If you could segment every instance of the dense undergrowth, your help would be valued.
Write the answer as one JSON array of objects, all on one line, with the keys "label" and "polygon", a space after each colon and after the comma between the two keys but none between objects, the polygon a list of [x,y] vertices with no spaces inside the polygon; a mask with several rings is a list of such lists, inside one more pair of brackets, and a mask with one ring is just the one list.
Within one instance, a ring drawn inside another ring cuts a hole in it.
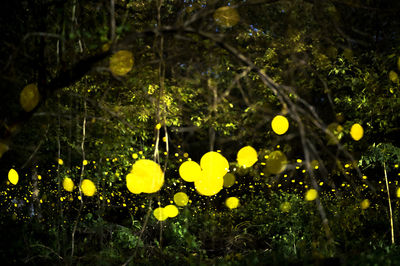
[{"label": "dense undergrowth", "polygon": [[[328,215],[331,238],[327,236],[314,202],[305,202],[302,195],[273,192],[255,195],[247,194],[242,197],[242,205],[236,209],[199,209],[189,205],[180,209],[180,214],[175,218],[162,222],[157,221],[153,215],[149,215],[147,224],[144,217],[139,220],[133,216],[118,214],[118,223],[113,209],[106,209],[103,214],[88,212],[83,215],[76,232],[74,244],[75,254],[71,258],[71,235],[74,223],[57,224],[57,217],[47,220],[46,225],[34,218],[28,221],[15,221],[10,217],[2,222],[1,260],[13,264],[25,263],[35,265],[123,265],[150,265],[161,264],[176,265],[180,264],[203,265],[235,265],[280,264],[284,265],[303,264],[330,265],[334,264],[355,265],[396,265],[400,263],[399,246],[390,244],[390,230],[387,209],[381,204],[373,204],[370,208],[362,210],[357,199],[345,196],[339,197],[326,194],[321,196],[321,200]],[[398,201],[394,209],[395,225],[398,225]]]}]

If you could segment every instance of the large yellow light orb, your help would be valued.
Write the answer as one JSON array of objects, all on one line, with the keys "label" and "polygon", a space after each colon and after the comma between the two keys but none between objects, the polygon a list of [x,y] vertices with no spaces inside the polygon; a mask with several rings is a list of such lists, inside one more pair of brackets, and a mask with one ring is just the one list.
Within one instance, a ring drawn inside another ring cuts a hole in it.
[{"label": "large yellow light orb", "polygon": [[157,220],[162,221],[163,221],[167,219],[168,217],[167,213],[166,213],[164,208],[160,207],[159,207],[157,208],[153,211],[154,218],[155,217]]},{"label": "large yellow light orb", "polygon": [[286,133],[289,127],[289,123],[286,117],[281,115],[278,115],[274,117],[271,123],[272,130],[277,134],[280,135],[282,135]]},{"label": "large yellow light orb", "polygon": [[96,187],[94,183],[90,180],[88,179],[84,179],[81,184],[81,188],[82,192],[85,196],[92,196],[94,195],[96,191]]},{"label": "large yellow light orb", "polygon": [[179,169],[179,173],[182,179],[186,181],[187,182],[193,182],[201,177],[201,168],[199,164],[193,161],[187,161],[183,163],[182,163]]},{"label": "large yellow light orb", "polygon": [[122,76],[126,74],[132,69],[134,62],[133,55],[130,51],[124,50],[120,50],[111,56],[110,61],[110,69],[113,74],[118,76]]},{"label": "large yellow light orb", "polygon": [[183,192],[179,192],[174,195],[174,201],[177,206],[186,206],[188,202],[189,199],[186,193]]},{"label": "large yellow light orb", "polygon": [[228,188],[234,185],[236,180],[234,175],[231,173],[227,173],[223,178],[224,182],[223,183],[223,187]]},{"label": "large yellow light orb", "polygon": [[165,214],[170,218],[176,217],[177,216],[179,212],[177,207],[174,205],[167,205],[164,209]]},{"label": "large yellow light orb", "polygon": [[11,184],[15,185],[17,184],[19,180],[19,176],[16,170],[14,169],[10,169],[8,175],[8,179]]},{"label": "large yellow light orb", "polygon": [[223,178],[224,175],[228,172],[229,168],[229,164],[226,158],[222,155],[220,153],[211,151],[203,155],[200,161],[201,170],[206,171],[207,176],[208,175],[214,175],[212,176]]},{"label": "large yellow light orb", "polygon": [[72,179],[68,177],[65,177],[63,180],[63,186],[64,190],[69,191],[67,192],[72,192],[74,188],[74,183]]},{"label": "large yellow light orb", "polygon": [[146,193],[154,193],[160,190],[164,182],[164,175],[160,166],[156,162],[146,159],[140,159],[133,164],[131,172],[128,174],[126,178],[128,190],[135,194]]},{"label": "large yellow light orb", "polygon": [[362,138],[364,134],[364,130],[362,126],[360,124],[356,123],[352,125],[350,132],[351,137],[356,141],[358,141]]},{"label": "large yellow light orb", "polygon": [[305,200],[307,201],[311,201],[315,200],[318,196],[318,194],[317,190],[313,189],[311,189],[307,191],[305,195]]},{"label": "large yellow light orb", "polygon": [[30,112],[31,111],[36,107],[39,102],[40,98],[40,96],[38,88],[35,84],[30,84],[26,86],[25,86],[23,90],[21,91],[20,96],[20,103],[22,107],[26,112]]},{"label": "large yellow light orb", "polygon": [[233,8],[228,6],[224,6],[219,8],[214,12],[214,19],[217,24],[223,27],[232,27],[238,23],[240,19],[240,18],[239,14],[236,9]]},{"label": "large yellow light orb", "polygon": [[257,151],[252,147],[250,146],[246,146],[242,148],[241,148],[237,154],[237,161],[239,165],[239,166],[246,167],[250,167],[256,163],[258,159]]},{"label": "large yellow light orb", "polygon": [[223,187],[223,177],[220,177],[214,174],[214,172],[210,171],[202,171],[202,177],[195,181],[195,187],[198,193],[205,196],[212,196],[217,194]]},{"label": "large yellow light orb", "polygon": [[269,173],[274,174],[279,174],[285,170],[286,169],[287,161],[285,154],[280,151],[272,151],[268,156],[268,158],[266,162],[266,168]]},{"label": "large yellow light orb", "polygon": [[239,205],[239,199],[236,197],[229,197],[226,201],[226,203],[225,201],[227,207],[231,209],[237,208]]}]

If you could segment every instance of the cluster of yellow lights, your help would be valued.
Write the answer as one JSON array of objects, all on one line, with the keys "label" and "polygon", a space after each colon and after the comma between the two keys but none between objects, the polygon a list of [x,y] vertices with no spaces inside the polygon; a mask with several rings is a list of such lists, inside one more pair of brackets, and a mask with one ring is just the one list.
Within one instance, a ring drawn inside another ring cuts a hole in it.
[{"label": "cluster of yellow lights", "polygon": [[181,164],[179,169],[179,173],[182,179],[188,182],[194,182],[196,190],[199,194],[207,196],[211,196],[217,194],[223,187],[225,174],[227,173],[229,168],[229,164],[225,157],[219,153],[211,151],[203,155],[200,161],[200,165],[193,161],[187,161]]},{"label": "cluster of yellow lights", "polygon": [[214,16],[213,16],[215,21],[219,26],[226,27],[232,27],[236,25],[240,20],[240,17],[236,9],[233,8],[228,6],[224,6],[219,8],[214,12]]},{"label": "cluster of yellow lights", "polygon": [[286,133],[289,127],[289,123],[286,117],[281,115],[278,115],[274,117],[271,123],[272,130],[277,134],[280,135],[282,135]]},{"label": "cluster of yellow lights", "polygon": [[129,51],[125,50],[120,50],[111,56],[110,60],[110,64],[109,66],[110,70],[114,75],[121,76],[126,75],[132,69],[134,62],[133,54]]},{"label": "cluster of yellow lights", "polygon": [[140,159],[133,164],[131,172],[126,176],[126,184],[129,191],[135,194],[146,193],[154,193],[160,190],[164,183],[164,174],[160,166],[156,162],[146,159]]},{"label": "cluster of yellow lights", "polygon": [[244,167],[244,168],[253,166],[257,161],[258,159],[257,151],[252,147],[250,146],[244,146],[246,147],[241,148],[237,154],[237,159],[238,165]]},{"label": "cluster of yellow lights", "polygon": [[177,216],[179,212],[178,208],[174,205],[168,205],[163,208],[164,207],[159,207],[154,210],[153,213],[154,216],[157,220],[162,221],[166,220],[168,218],[172,218]]},{"label": "cluster of yellow lights", "polygon": [[26,112],[30,112],[31,111],[36,107],[39,102],[40,98],[40,96],[38,88],[35,84],[30,84],[26,86],[25,86],[23,90],[21,91],[20,96],[20,103],[22,107]]}]

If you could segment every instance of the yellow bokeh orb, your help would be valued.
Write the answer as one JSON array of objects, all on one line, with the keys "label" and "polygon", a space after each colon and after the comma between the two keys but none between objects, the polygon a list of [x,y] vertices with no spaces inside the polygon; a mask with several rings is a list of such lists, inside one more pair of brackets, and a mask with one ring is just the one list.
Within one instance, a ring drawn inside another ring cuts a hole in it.
[{"label": "yellow bokeh orb", "polygon": [[162,221],[163,221],[167,219],[168,217],[167,213],[166,213],[164,208],[160,207],[159,207],[157,208],[153,211],[154,218],[155,217],[157,220]]},{"label": "yellow bokeh orb", "polygon": [[365,209],[369,208],[370,204],[370,201],[368,199],[364,199],[360,204],[361,209],[365,210]]},{"label": "yellow bokeh orb", "polygon": [[182,163],[179,169],[179,173],[182,179],[186,181],[187,182],[193,182],[201,177],[201,168],[199,164],[193,161],[187,161],[183,163]]},{"label": "yellow bokeh orb", "polygon": [[237,154],[237,159],[238,165],[247,168],[245,167],[250,167],[256,163],[258,159],[257,151],[252,147],[250,146],[246,146],[242,148],[241,148]]},{"label": "yellow bokeh orb", "polygon": [[110,61],[110,66],[109,64],[110,69],[113,74],[118,76],[122,76],[128,73],[132,69],[134,62],[133,55],[130,51],[124,50],[120,50],[111,56]]},{"label": "yellow bokeh orb", "polygon": [[231,173],[227,173],[223,178],[223,187],[228,188],[234,185],[236,180],[234,175]]},{"label": "yellow bokeh orb", "polygon": [[283,212],[289,212],[291,208],[291,206],[290,202],[284,202],[280,204],[280,210]]},{"label": "yellow bokeh orb", "polygon": [[396,192],[397,197],[399,197],[400,199],[400,188],[398,188]]},{"label": "yellow bokeh orb", "polygon": [[223,177],[216,176],[214,172],[210,171],[202,171],[202,177],[195,181],[195,187],[197,192],[202,195],[207,196],[211,196],[215,195],[220,191],[222,190],[223,186],[223,181],[224,183]]},{"label": "yellow bokeh orb", "polygon": [[146,193],[154,193],[160,190],[164,183],[164,175],[160,166],[156,162],[146,159],[140,159],[133,164],[131,172],[126,176],[127,186],[128,190],[135,194]]},{"label": "yellow bokeh orb", "polygon": [[14,169],[10,169],[8,175],[8,179],[11,184],[15,185],[17,184],[19,180],[19,176],[16,170]]},{"label": "yellow bokeh orb", "polygon": [[305,200],[310,201],[312,201],[316,199],[318,195],[318,194],[317,190],[313,189],[310,189],[306,192],[305,196]]},{"label": "yellow bokeh orb", "polygon": [[72,179],[68,177],[65,177],[63,180],[63,186],[64,190],[69,191],[67,192],[72,192],[74,188],[74,183]]},{"label": "yellow bokeh orb", "polygon": [[167,205],[164,209],[165,214],[170,218],[176,217],[177,216],[179,212],[177,207],[174,205]]},{"label": "yellow bokeh orb", "polygon": [[274,174],[279,174],[285,170],[287,165],[287,159],[285,155],[285,154],[280,151],[272,151],[268,156],[266,163],[266,169],[269,173]]},{"label": "yellow bokeh orb", "polygon": [[362,138],[364,134],[364,130],[362,126],[360,124],[356,123],[352,125],[350,132],[351,137],[356,141],[358,141]]},{"label": "yellow bokeh orb", "polygon": [[90,180],[88,179],[84,179],[81,184],[81,188],[82,192],[85,196],[92,196],[94,195],[96,191],[96,187],[94,183]]},{"label": "yellow bokeh orb", "polygon": [[178,206],[186,206],[188,202],[189,199],[186,193],[182,192],[179,192],[175,194],[173,199],[174,199],[175,204]]},{"label": "yellow bokeh orb", "polygon": [[226,201],[225,203],[228,208],[233,209],[238,207],[239,205],[239,199],[236,197],[229,197]]},{"label": "yellow bokeh orb", "polygon": [[36,107],[39,102],[40,98],[40,96],[38,88],[35,84],[30,84],[26,86],[25,86],[23,90],[21,91],[20,96],[20,103],[22,107],[26,112],[30,112],[31,111]]},{"label": "yellow bokeh orb", "polygon": [[240,19],[239,12],[238,14],[237,10],[231,7],[227,6],[225,6],[218,8],[214,13],[214,19],[217,24],[223,27],[232,27],[238,23]]},{"label": "yellow bokeh orb", "polygon": [[289,127],[289,123],[286,117],[281,115],[278,115],[274,117],[271,123],[272,130],[277,134],[280,135],[282,135],[286,133]]},{"label": "yellow bokeh orb", "polygon": [[222,155],[220,153],[211,151],[203,155],[200,161],[200,165],[202,170],[206,172],[207,175],[210,174],[216,177],[220,177],[222,179],[224,175],[228,172],[229,168],[229,164],[226,158]]},{"label": "yellow bokeh orb", "polygon": [[394,71],[390,71],[389,74],[389,78],[392,82],[397,83],[399,79],[398,76],[398,74]]}]

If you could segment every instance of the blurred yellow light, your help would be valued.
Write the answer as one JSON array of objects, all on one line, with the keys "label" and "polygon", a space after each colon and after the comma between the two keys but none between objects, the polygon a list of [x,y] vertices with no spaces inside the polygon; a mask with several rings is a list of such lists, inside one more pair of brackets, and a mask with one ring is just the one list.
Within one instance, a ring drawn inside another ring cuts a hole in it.
[{"label": "blurred yellow light", "polygon": [[241,148],[237,154],[237,157],[238,165],[244,167],[250,167],[256,163],[258,159],[257,151],[252,147],[250,146],[246,146],[242,148]]},{"label": "blurred yellow light", "polygon": [[201,174],[201,168],[199,164],[193,161],[187,161],[183,163],[182,163],[179,169],[179,173],[182,179],[186,181],[187,182],[193,182],[200,178]]},{"label": "blurred yellow light", "polygon": [[74,187],[74,183],[72,179],[68,177],[65,177],[63,180],[63,187],[66,191],[71,192],[73,191]]},{"label": "blurred yellow light", "polygon": [[122,76],[128,73],[132,69],[134,62],[133,55],[130,51],[124,50],[120,50],[111,56],[110,61],[110,69],[113,74],[118,76]]},{"label": "blurred yellow light", "polygon": [[8,179],[11,184],[15,185],[17,184],[19,180],[19,176],[16,170],[14,169],[10,169],[8,175]]},{"label": "blurred yellow light", "polygon": [[239,205],[239,199],[236,197],[229,197],[226,201],[226,203],[225,201],[227,207],[231,209],[237,208]]},{"label": "blurred yellow light", "polygon": [[179,192],[174,195],[174,201],[177,206],[186,206],[188,202],[189,199],[188,198],[187,194],[183,192]]},{"label": "blurred yellow light", "polygon": [[96,187],[94,183],[90,180],[88,179],[84,179],[82,182],[81,187],[82,191],[85,196],[92,196],[94,195],[96,191]]},{"label": "blurred yellow light", "polygon": [[278,115],[274,117],[271,123],[272,130],[277,134],[280,135],[282,135],[287,132],[287,131],[289,127],[289,123],[286,117],[281,115]]},{"label": "blurred yellow light", "polygon": [[351,137],[356,141],[359,141],[363,136],[364,132],[363,128],[360,124],[356,123],[351,127],[350,133]]}]

